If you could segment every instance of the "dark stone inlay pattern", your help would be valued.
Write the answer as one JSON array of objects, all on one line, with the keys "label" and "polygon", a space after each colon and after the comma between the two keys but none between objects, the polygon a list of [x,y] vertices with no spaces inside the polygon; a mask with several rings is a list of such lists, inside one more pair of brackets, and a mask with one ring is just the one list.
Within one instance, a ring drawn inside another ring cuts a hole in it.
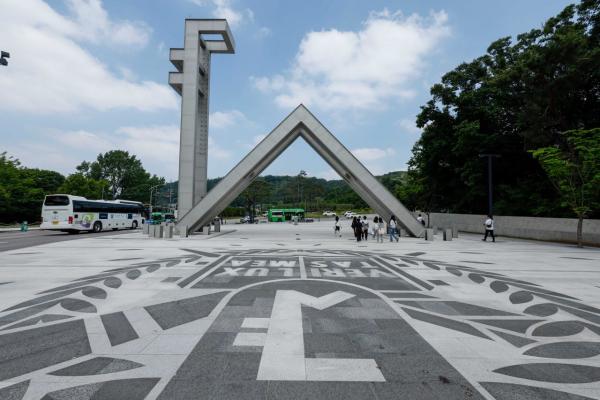
[{"label": "dark stone inlay pattern", "polygon": [[69,360],[92,353],[84,323],[81,319],[19,332],[11,333],[0,336],[0,380],[5,380]]},{"label": "dark stone inlay pattern", "polygon": [[[266,283],[240,291],[229,301],[208,331],[200,340],[158,398],[171,400],[201,398],[262,399],[295,399],[327,400],[334,399],[389,400],[403,398],[415,398],[482,399],[479,393],[404,320],[379,297],[358,287],[331,282],[290,280],[285,282]],[[304,330],[305,357],[350,358],[366,358],[375,360],[386,380],[378,383],[364,382],[256,381],[262,349],[254,346],[232,346],[237,333],[234,329],[245,317],[268,318],[271,313],[276,290],[296,290],[307,295],[318,297],[340,290],[355,294],[355,297],[323,310],[302,306],[302,314]],[[447,381],[441,382],[440,375]]]},{"label": "dark stone inlay pattern", "polygon": [[432,269],[435,270],[440,270],[440,267],[437,265],[433,263],[429,262],[423,262],[423,265],[427,266],[427,267]]},{"label": "dark stone inlay pattern", "polygon": [[430,282],[437,286],[451,286],[448,283],[442,280],[429,280],[429,282]]},{"label": "dark stone inlay pattern", "polygon": [[175,282],[183,278],[181,277],[168,277],[164,279],[160,282],[170,283],[168,282]]},{"label": "dark stone inlay pattern", "polygon": [[504,319],[495,320],[477,319],[472,321],[492,326],[499,328],[525,334],[528,328],[533,325],[540,322],[544,322],[544,320],[530,320],[516,319],[512,320]]},{"label": "dark stone inlay pattern", "polygon": [[516,314],[494,309],[456,301],[405,301],[407,302],[400,302],[405,305],[449,316],[461,315],[466,316],[516,316]]},{"label": "dark stone inlay pattern", "polygon": [[449,329],[465,333],[470,335],[492,340],[489,337],[475,328],[468,324],[450,319],[406,308],[401,308],[413,318],[419,320],[439,326]]},{"label": "dark stone inlay pattern", "polygon": [[57,370],[49,373],[49,375],[60,376],[84,376],[105,374],[124,371],[139,368],[144,365],[128,360],[105,357],[97,357],[92,359]]},{"label": "dark stone inlay pattern", "polygon": [[569,336],[574,335],[583,331],[586,326],[578,321],[556,321],[547,323],[536,328],[532,333],[533,336],[548,337],[556,337]]},{"label": "dark stone inlay pattern", "polygon": [[125,343],[138,338],[139,336],[130,323],[123,312],[114,312],[116,313],[106,314],[101,316],[101,320],[105,328],[110,342],[112,346],[116,346],[120,344]]},{"label": "dark stone inlay pattern", "polygon": [[75,312],[96,313],[97,311],[96,307],[93,304],[83,300],[70,298],[65,298],[60,302],[61,306],[67,310]]},{"label": "dark stone inlay pattern", "polygon": [[389,298],[395,300],[393,299],[414,298],[435,298],[435,297],[421,293],[417,292],[398,292],[396,293],[385,293],[385,295]]},{"label": "dark stone inlay pattern", "polygon": [[482,275],[474,273],[471,273],[467,276],[474,282],[480,284],[484,282],[485,280],[485,279]]},{"label": "dark stone inlay pattern", "polygon": [[594,400],[591,398],[577,395],[565,392],[538,387],[517,384],[494,382],[479,382],[496,400],[572,400]]},{"label": "dark stone inlay pattern", "polygon": [[550,316],[558,312],[559,309],[557,305],[550,303],[543,303],[541,304],[537,304],[529,307],[524,310],[525,314],[533,315],[537,316],[544,317]]},{"label": "dark stone inlay pattern", "polygon": [[11,281],[9,282],[0,282],[0,285],[6,285],[11,283],[15,283]]},{"label": "dark stone inlay pattern", "polygon": [[29,380],[22,382],[0,389],[0,400],[22,400],[29,386],[30,382]]},{"label": "dark stone inlay pattern", "polygon": [[129,279],[134,280],[138,278],[141,274],[141,271],[135,269],[130,271],[129,270],[126,274],[126,277]]},{"label": "dark stone inlay pattern", "polygon": [[107,295],[106,291],[100,288],[92,286],[87,286],[83,288],[82,293],[84,296],[96,299],[106,299]]},{"label": "dark stone inlay pattern", "polygon": [[560,359],[574,359],[594,357],[600,353],[600,342],[557,342],[553,343],[549,343],[540,345],[532,348],[525,352],[525,355],[538,357]]},{"label": "dark stone inlay pattern", "polygon": [[462,273],[458,268],[454,267],[446,267],[446,271],[454,275],[459,277],[462,276]]},{"label": "dark stone inlay pattern", "polygon": [[518,336],[490,329],[490,331],[497,335],[512,345],[519,348],[536,342],[535,340]]},{"label": "dark stone inlay pattern", "polygon": [[35,325],[39,323],[44,323],[57,321],[59,320],[72,318],[73,317],[68,315],[50,314],[46,314],[38,316],[22,321],[18,323],[2,329],[2,330],[6,330],[18,328]]},{"label": "dark stone inlay pattern", "polygon": [[521,304],[526,303],[531,301],[535,298],[534,297],[532,293],[527,291],[518,291],[513,293],[509,296],[509,300],[514,304]]},{"label": "dark stone inlay pattern", "polygon": [[44,396],[41,400],[63,400],[67,399],[88,400],[143,400],[150,392],[160,379],[158,378],[139,378],[135,379],[131,379],[115,380],[78,386],[49,393]]},{"label": "dark stone inlay pattern", "polygon": [[418,251],[418,252],[407,253],[406,255],[411,256],[417,257],[423,255],[427,253],[423,252]]},{"label": "dark stone inlay pattern", "polygon": [[145,307],[146,310],[161,327],[164,330],[190,322],[208,316],[213,309],[228,292],[224,291],[211,294],[170,302]]},{"label": "dark stone inlay pattern", "polygon": [[103,283],[104,285],[113,289],[118,289],[122,284],[122,283],[121,279],[114,277],[107,277],[109,278],[105,279]]},{"label": "dark stone inlay pattern", "polygon": [[200,268],[198,271],[191,275],[187,278],[177,284],[181,287],[182,288],[183,288],[193,282],[203,274],[206,269],[209,269],[217,265],[222,262],[227,258],[230,257],[227,255],[223,255],[216,260],[212,263],[209,266]]},{"label": "dark stone inlay pattern", "polygon": [[499,281],[493,281],[490,285],[490,287],[493,291],[497,293],[501,293],[506,291],[510,288],[509,287],[505,282]]},{"label": "dark stone inlay pattern", "polygon": [[571,364],[553,363],[531,363],[529,364],[521,364],[504,367],[493,371],[493,372],[505,375],[519,378],[546,382],[571,384],[596,382],[600,380],[600,368],[592,366]]}]

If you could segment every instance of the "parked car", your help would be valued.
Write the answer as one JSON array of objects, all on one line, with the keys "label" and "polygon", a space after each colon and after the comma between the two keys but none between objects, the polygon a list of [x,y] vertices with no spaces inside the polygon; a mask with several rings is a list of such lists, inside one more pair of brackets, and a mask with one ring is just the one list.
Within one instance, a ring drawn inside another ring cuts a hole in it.
[{"label": "parked car", "polygon": [[322,215],[325,216],[330,217],[338,215],[335,212],[331,211],[324,211]]},{"label": "parked car", "polygon": [[352,218],[357,215],[358,214],[356,214],[352,211],[346,211],[344,214],[345,217],[349,219]]},{"label": "parked car", "polygon": [[245,223],[251,223],[251,218],[250,216],[246,216],[240,219],[240,223],[244,224]]}]

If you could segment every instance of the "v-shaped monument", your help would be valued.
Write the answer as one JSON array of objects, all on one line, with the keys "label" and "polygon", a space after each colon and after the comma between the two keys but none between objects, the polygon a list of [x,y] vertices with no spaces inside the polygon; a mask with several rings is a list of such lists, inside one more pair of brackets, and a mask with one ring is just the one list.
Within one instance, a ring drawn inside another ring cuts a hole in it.
[{"label": "v-shaped monument", "polygon": [[[226,19],[186,19],[184,48],[170,49],[170,59],[178,71],[169,74],[169,84],[182,96],[179,168],[178,218],[177,229],[186,235],[207,225],[220,213],[268,167],[274,160],[298,138],[302,137],[350,186],[377,214],[388,220],[394,214],[399,225],[412,236],[422,236],[423,228],[397,198],[388,191],[356,158],[304,105],[300,104],[228,173],[211,191],[207,192],[208,109],[211,53],[234,53],[234,43]],[[222,39],[215,40],[214,35],[221,35]]]}]

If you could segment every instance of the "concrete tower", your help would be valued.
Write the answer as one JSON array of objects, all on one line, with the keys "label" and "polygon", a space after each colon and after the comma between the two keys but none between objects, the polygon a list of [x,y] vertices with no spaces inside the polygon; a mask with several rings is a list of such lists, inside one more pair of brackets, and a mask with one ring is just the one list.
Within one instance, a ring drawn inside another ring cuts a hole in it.
[{"label": "concrete tower", "polygon": [[179,166],[178,213],[179,219],[189,212],[207,194],[207,164],[211,57],[212,53],[234,53],[235,45],[227,21],[223,19],[185,19],[185,27],[184,48],[170,48],[170,60],[178,72],[169,72],[169,85],[182,96]]}]

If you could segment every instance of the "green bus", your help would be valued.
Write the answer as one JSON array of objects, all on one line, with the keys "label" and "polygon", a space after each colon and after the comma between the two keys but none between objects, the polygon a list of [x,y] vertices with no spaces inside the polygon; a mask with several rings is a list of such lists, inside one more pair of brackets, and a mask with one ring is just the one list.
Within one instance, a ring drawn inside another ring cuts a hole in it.
[{"label": "green bus", "polygon": [[298,208],[285,208],[283,209],[269,209],[267,216],[269,222],[280,222],[291,221],[293,217],[297,217],[301,220],[304,219],[305,212],[304,209]]}]

